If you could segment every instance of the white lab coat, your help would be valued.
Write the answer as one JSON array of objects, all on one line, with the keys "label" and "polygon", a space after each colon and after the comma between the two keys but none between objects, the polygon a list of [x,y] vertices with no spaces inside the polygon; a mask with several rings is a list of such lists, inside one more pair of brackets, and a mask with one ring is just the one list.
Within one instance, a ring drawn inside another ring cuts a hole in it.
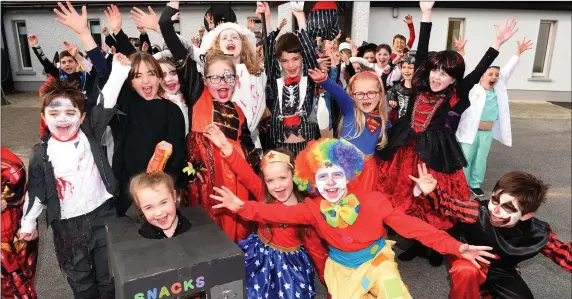
[{"label": "white lab coat", "polygon": [[[512,146],[512,138],[508,97],[507,88],[508,81],[519,61],[520,56],[513,55],[509,61],[500,71],[499,80],[495,87],[497,97],[499,112],[499,119],[493,122],[493,138],[507,146]],[[462,115],[456,134],[458,141],[463,143],[470,144],[474,142],[478,129],[482,112],[486,101],[486,90],[478,83],[473,87],[469,93],[470,106]]]}]

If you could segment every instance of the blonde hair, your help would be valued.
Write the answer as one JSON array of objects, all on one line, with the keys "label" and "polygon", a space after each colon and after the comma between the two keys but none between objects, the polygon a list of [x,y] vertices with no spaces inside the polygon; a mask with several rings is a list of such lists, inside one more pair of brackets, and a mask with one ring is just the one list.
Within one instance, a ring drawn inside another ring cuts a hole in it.
[{"label": "blonde hair", "polygon": [[[381,118],[381,129],[377,139],[378,141],[376,147],[379,149],[384,148],[387,143],[386,125],[388,120],[385,101],[385,92],[381,80],[376,73],[367,71],[368,72],[362,72],[353,76],[350,80],[347,87],[347,93],[351,96],[354,101],[354,121],[351,125],[352,127],[349,133],[345,138],[348,140],[357,139],[363,132],[366,125],[365,113],[355,105],[356,100],[353,95],[355,82],[365,80],[375,81],[380,92],[380,100],[378,104],[378,111]],[[338,130],[339,134],[341,134],[343,126],[343,116],[342,116],[339,123]]]},{"label": "blonde hair", "polygon": [[174,182],[171,176],[161,171],[149,173],[142,173],[137,175],[130,180],[129,187],[129,192],[132,198],[134,203],[138,209],[142,209],[141,208],[137,199],[137,192],[143,189],[149,188],[152,189],[156,189],[162,186],[166,187],[171,193],[175,190]]},{"label": "blonde hair", "polygon": [[205,55],[204,64],[204,77],[206,77],[209,69],[215,62],[222,61],[226,62],[229,67],[230,67],[232,71],[236,76],[236,67],[232,59],[219,49],[209,49]]},{"label": "blonde hair", "polygon": [[[263,70],[259,59],[255,49],[252,48],[246,36],[242,35],[239,32],[239,36],[241,40],[242,50],[240,55],[240,59],[241,63],[245,64],[247,69],[250,74],[257,76],[261,75]],[[210,49],[215,49],[222,52],[222,49],[220,47],[219,38],[218,35]]]}]

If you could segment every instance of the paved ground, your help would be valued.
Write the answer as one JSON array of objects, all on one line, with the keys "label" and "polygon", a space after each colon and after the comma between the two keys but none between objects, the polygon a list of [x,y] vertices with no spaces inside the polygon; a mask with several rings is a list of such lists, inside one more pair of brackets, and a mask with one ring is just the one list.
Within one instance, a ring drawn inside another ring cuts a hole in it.
[{"label": "paved ground", "polygon": [[[547,202],[538,212],[538,216],[551,224],[555,232],[565,241],[571,240],[571,152],[571,113],[569,106],[565,108],[548,103],[515,102],[511,104],[514,143],[512,148],[505,147],[498,143],[493,143],[484,188],[489,193],[497,179],[504,173],[511,170],[524,170],[537,175],[551,185]],[[29,94],[9,95],[12,104],[1,108],[2,138],[2,145],[14,151],[27,163],[29,150],[37,140],[39,124],[39,112],[37,98]],[[532,290],[536,298],[571,298],[571,276],[540,254],[533,259],[522,264],[522,274]],[[46,228],[45,218],[40,216],[41,243],[36,285],[40,299],[66,299],[72,296],[64,277],[58,268],[54,252],[51,230]],[[449,287],[446,267],[432,268],[426,260],[418,258],[411,262],[399,264],[400,271],[414,298],[447,298]],[[322,286],[318,298],[325,298]],[[400,253],[399,245],[395,250]]]}]

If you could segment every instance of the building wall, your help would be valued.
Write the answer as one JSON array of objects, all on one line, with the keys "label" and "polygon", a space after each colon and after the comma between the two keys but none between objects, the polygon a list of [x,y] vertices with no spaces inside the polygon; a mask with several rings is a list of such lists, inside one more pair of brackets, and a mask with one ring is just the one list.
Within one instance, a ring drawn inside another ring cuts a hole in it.
[{"label": "building wall", "polygon": [[[514,90],[543,91],[553,91],[570,101],[572,73],[570,65],[572,64],[571,53],[572,34],[571,23],[572,15],[568,12],[546,11],[505,10],[455,9],[439,9],[433,11],[432,18],[433,24],[429,48],[432,52],[446,49],[448,28],[448,18],[464,18],[464,36],[468,41],[466,47],[466,60],[468,67],[472,68],[476,65],[496,37],[494,24],[503,25],[506,17],[515,17],[517,21],[518,32],[501,47],[500,54],[493,64],[501,66],[510,59],[516,48],[516,41],[525,37],[534,41],[533,49],[526,52],[521,56],[520,64],[510,80],[508,87]],[[409,14],[413,16],[416,31],[418,35],[421,16],[420,8],[398,8],[398,18],[392,18],[393,8],[372,7],[370,14],[368,41],[376,43],[386,43],[391,44],[393,36],[398,33],[408,37],[408,30],[406,25],[402,20]],[[530,81],[537,42],[540,20],[550,20],[557,21],[556,36],[553,50],[549,76],[550,81]],[[417,47],[417,38],[413,48]],[[535,91],[536,96],[541,94]]]},{"label": "building wall", "polygon": [[[43,50],[47,57],[51,60],[55,52],[64,50],[63,41],[67,41],[82,46],[76,34],[70,29],[54,21],[56,16],[50,8],[36,9],[14,10],[6,12],[2,24],[5,28],[7,42],[14,81],[18,90],[36,90],[45,81],[46,77],[43,73],[43,67],[30,48],[33,72],[20,72],[20,62],[18,46],[15,34],[14,21],[25,21],[28,34],[35,34],[39,39]],[[204,16],[209,7],[181,6],[181,35],[188,38],[197,35],[199,27],[203,24]],[[255,17],[255,5],[233,5],[232,8],[237,16],[238,24],[247,27],[247,17]],[[122,28],[128,36],[139,37],[139,33],[130,17],[130,9],[126,7],[119,7],[123,17],[123,24]],[[99,19],[101,26],[108,26],[102,7],[88,7],[88,19]],[[160,34],[150,31],[149,36],[152,44],[158,44],[163,46],[164,42]],[[276,8],[272,10],[272,26],[277,26],[278,13]],[[159,17],[164,6],[152,7]]]}]

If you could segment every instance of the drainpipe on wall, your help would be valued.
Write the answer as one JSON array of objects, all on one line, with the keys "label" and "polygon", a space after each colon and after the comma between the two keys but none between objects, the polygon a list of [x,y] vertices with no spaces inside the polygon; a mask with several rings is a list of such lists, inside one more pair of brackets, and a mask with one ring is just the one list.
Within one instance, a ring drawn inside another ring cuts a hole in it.
[{"label": "drainpipe on wall", "polygon": [[1,105],[9,104],[4,97],[4,92],[10,92],[14,91],[14,84],[10,65],[9,52],[7,46],[8,46],[6,38],[5,28],[4,23],[4,16],[7,10],[3,8],[0,14],[1,30],[2,40],[1,57],[1,61],[2,65],[1,66],[2,70],[1,75],[1,88],[2,90]]}]

